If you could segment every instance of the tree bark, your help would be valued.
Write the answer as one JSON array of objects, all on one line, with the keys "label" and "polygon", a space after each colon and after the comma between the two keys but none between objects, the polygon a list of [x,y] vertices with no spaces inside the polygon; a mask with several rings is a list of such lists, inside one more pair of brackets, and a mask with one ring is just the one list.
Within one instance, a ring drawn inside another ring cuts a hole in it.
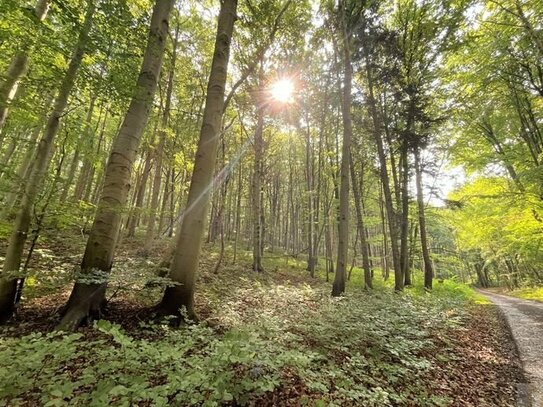
[{"label": "tree bark", "polygon": [[351,168],[350,170],[353,189],[357,219],[357,227],[360,237],[362,258],[363,262],[364,277],[365,289],[373,289],[372,278],[372,272],[370,262],[370,258],[365,226],[364,221],[364,216],[362,206],[361,186],[359,185],[351,153]]},{"label": "tree bark", "polygon": [[350,148],[352,136],[351,108],[352,68],[350,52],[350,43],[346,25],[345,11],[342,5],[342,19],[344,66],[344,81],[342,106],[343,134],[342,153],[340,171],[340,176],[338,238],[338,249],[336,270],[331,296],[339,296],[345,291],[346,277],[346,270],[348,258],[349,222],[349,180],[350,174],[349,170],[350,166]]},{"label": "tree bark", "polygon": [[207,90],[203,119],[194,165],[193,173],[183,220],[177,238],[176,249],[170,269],[170,278],[180,284],[167,288],[159,307],[160,314],[179,316],[182,308],[186,308],[187,316],[191,319],[196,319],[194,308],[194,291],[201,247],[206,223],[213,177],[217,156],[217,149],[223,112],[225,88],[232,35],[236,18],[237,0],[223,0],[219,14],[215,47]]},{"label": "tree bark", "polygon": [[0,213],[0,218],[4,219],[9,218],[17,201],[21,198],[23,192],[33,164],[35,160],[33,160],[36,149],[36,142],[45,125],[47,122],[49,110],[53,99],[53,95],[48,95],[45,103],[43,112],[39,122],[33,130],[27,145],[25,153],[20,162],[15,177],[14,182],[18,184],[12,183],[11,191],[5,196],[3,209]]},{"label": "tree bark", "polygon": [[315,204],[314,190],[315,188],[314,160],[311,148],[311,131],[308,124],[306,132],[306,144],[305,148],[306,162],[306,183],[307,205],[307,220],[308,224],[307,231],[308,255],[307,264],[307,269],[309,272],[311,277],[315,277],[315,270],[317,261],[316,250],[316,236],[315,229],[316,225],[315,218],[315,214],[318,209]]},{"label": "tree bark", "polygon": [[127,237],[134,237],[139,220],[144,199],[147,182],[151,171],[152,162],[151,158],[152,154],[151,151],[148,151],[145,159],[141,176],[137,185],[135,193],[136,197],[135,203],[131,210],[127,223]]},{"label": "tree bark", "polygon": [[253,271],[259,272],[263,271],[262,262],[262,250],[263,246],[262,235],[263,230],[261,211],[262,213],[262,165],[263,143],[264,112],[262,107],[257,107],[257,121],[253,143],[254,149],[254,165],[252,183],[252,209],[253,231],[253,263],[252,265]]},{"label": "tree bark", "polygon": [[179,26],[176,26],[175,35],[172,47],[173,47],[170,70],[168,74],[168,78],[165,103],[161,123],[161,127],[159,133],[159,141],[155,153],[155,164],[153,185],[151,202],[144,246],[144,252],[148,253],[152,246],[153,241],[155,237],[155,229],[159,200],[162,182],[162,166],[164,152],[164,148],[166,141],[166,130],[169,124],[171,103],[173,89],[175,69],[177,54],[177,50],[179,31]]},{"label": "tree bark", "polygon": [[423,197],[422,182],[422,169],[420,161],[420,149],[417,145],[414,150],[416,182],[417,198],[419,224],[421,245],[424,265],[424,286],[426,289],[431,290],[434,271],[433,270],[433,265],[430,256],[427,234],[425,212],[425,206]]},{"label": "tree bark", "polygon": [[175,0],[156,0],[153,10],[147,44],[135,92],[117,137],[114,141],[106,169],[102,191],[94,221],[87,243],[81,266],[81,273],[88,281],[76,281],[59,327],[64,330],[72,330],[79,326],[84,319],[99,314],[104,301],[107,282],[96,282],[88,280],[102,280],[104,274],[110,272],[121,223],[122,214],[129,192],[133,164],[142,135],[150,113],[158,81],[169,28],[169,16]]},{"label": "tree bark", "polygon": [[[4,126],[8,115],[9,107],[15,96],[21,79],[25,76],[28,69],[29,61],[29,53],[30,44],[27,44],[24,48],[16,53],[13,57],[4,75],[5,79],[3,83],[0,84],[0,136]],[[46,18],[49,8],[50,0],[38,0],[33,13],[40,22]]]},{"label": "tree bark", "polygon": [[13,314],[16,295],[18,278],[9,277],[9,273],[19,273],[23,251],[31,221],[31,212],[36,198],[42,186],[48,166],[50,162],[54,145],[54,140],[58,132],[60,121],[67,105],[69,96],[76,80],[76,76],[85,52],[96,6],[94,1],[89,1],[83,25],[80,31],[76,47],[71,58],[66,74],[63,79],[51,114],[46,125],[43,136],[38,145],[35,157],[35,163],[30,174],[12,230],[9,241],[0,282],[0,323],[4,323]]},{"label": "tree bark", "polygon": [[390,272],[390,267],[388,246],[387,225],[387,221],[385,216],[385,212],[383,198],[383,188],[381,183],[380,188],[379,199],[379,205],[381,225],[381,231],[383,236],[382,253],[382,271],[384,281],[388,280]]},{"label": "tree bark", "polygon": [[376,143],[380,167],[380,177],[382,182],[385,205],[389,227],[390,242],[393,264],[395,280],[395,291],[402,291],[404,286],[404,279],[400,263],[400,255],[398,245],[398,233],[396,217],[394,209],[386,158],[382,138],[380,133],[381,127],[381,120],[378,114],[373,85],[373,76],[371,71],[370,60],[367,49],[364,49],[366,75],[368,84],[368,105],[373,123],[373,135]]},{"label": "tree bark", "polygon": [[400,243],[400,264],[403,276],[404,276],[404,285],[409,286],[412,284],[411,279],[411,275],[409,272],[409,243],[408,239],[409,235],[409,201],[408,190],[409,174],[408,151],[408,144],[407,139],[403,139],[401,147],[401,165],[402,169],[401,174],[402,175],[401,182],[401,200],[402,210],[401,214]]},{"label": "tree bark", "polygon": [[90,138],[93,136],[91,128],[92,119],[96,97],[92,95],[86,118],[85,124],[85,128],[82,137],[80,137],[78,144],[75,148],[74,155],[64,184],[62,193],[60,197],[60,202],[64,202],[67,197],[73,181],[77,167],[79,166],[79,162],[80,150],[79,145],[83,140],[85,138]]}]

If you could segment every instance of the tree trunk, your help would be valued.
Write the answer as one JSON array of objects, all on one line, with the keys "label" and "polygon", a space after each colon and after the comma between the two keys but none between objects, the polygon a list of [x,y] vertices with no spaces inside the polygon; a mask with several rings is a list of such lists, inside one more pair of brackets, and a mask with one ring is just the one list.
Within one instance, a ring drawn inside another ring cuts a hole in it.
[{"label": "tree trunk", "polygon": [[[28,52],[31,44],[27,44],[24,48],[16,53],[13,57],[8,67],[6,73],[2,76],[5,78],[4,82],[0,84],[0,134],[1,134],[8,115],[9,107],[15,96],[20,82],[27,72],[29,63],[29,57]],[[34,14],[40,22],[46,18],[49,8],[50,0],[38,0],[34,10]]]},{"label": "tree trunk", "polygon": [[349,180],[350,174],[349,170],[350,166],[350,149],[352,134],[351,109],[352,68],[349,45],[350,46],[349,36],[347,32],[345,10],[342,10],[343,16],[342,26],[343,36],[344,70],[344,81],[342,107],[343,129],[343,137],[340,173],[339,208],[338,241],[338,250],[336,271],[332,289],[332,296],[339,296],[345,291],[346,275],[346,270],[348,258],[349,218]]},{"label": "tree trunk", "polygon": [[217,155],[217,148],[222,118],[225,88],[233,27],[236,19],[237,0],[223,0],[219,14],[215,47],[208,85],[202,125],[195,159],[193,172],[184,217],[177,238],[176,249],[170,269],[170,278],[180,284],[166,289],[164,296],[159,306],[159,313],[179,316],[180,309],[185,308],[189,318],[196,319],[194,308],[194,291],[197,271],[209,204],[213,177]]},{"label": "tree trunk", "polygon": [[403,290],[404,284],[404,279],[400,263],[400,255],[398,245],[398,234],[396,218],[394,209],[389,177],[387,166],[387,162],[382,139],[380,132],[381,126],[381,121],[377,109],[373,86],[373,76],[371,71],[370,60],[367,48],[364,51],[366,73],[368,85],[368,104],[373,123],[373,135],[376,143],[380,166],[380,176],[383,188],[384,198],[388,222],[393,264],[395,279],[395,290],[399,291]]},{"label": "tree trunk", "polygon": [[385,212],[383,200],[383,189],[381,183],[380,187],[379,200],[379,204],[381,224],[381,231],[383,236],[382,255],[382,271],[384,281],[388,280],[390,272],[390,267],[388,246],[387,225],[387,221],[385,217]]},{"label": "tree trunk", "polygon": [[142,206],[143,206],[144,197],[147,183],[151,170],[152,161],[151,158],[152,154],[149,150],[146,155],[146,158],[144,163],[143,170],[136,189],[136,200],[134,205],[130,212],[130,214],[127,223],[127,237],[134,237],[135,233],[139,220]]},{"label": "tree trunk", "polygon": [[17,148],[17,147],[21,140],[21,133],[18,131],[12,135],[11,139],[0,160],[0,180],[8,168],[8,166]]},{"label": "tree trunk", "polygon": [[314,161],[311,146],[311,132],[308,124],[306,132],[306,144],[305,148],[306,162],[306,184],[307,206],[307,220],[308,224],[307,231],[308,255],[307,264],[307,269],[309,272],[311,277],[315,277],[316,257],[316,239],[314,239],[315,235],[315,216],[314,214],[316,210],[315,206],[314,189]]},{"label": "tree trunk", "polygon": [[169,124],[170,112],[173,89],[177,50],[179,31],[179,26],[177,26],[172,47],[173,47],[170,70],[168,74],[168,78],[165,104],[161,122],[161,127],[159,133],[159,142],[155,154],[155,164],[153,185],[151,202],[144,246],[144,252],[147,253],[150,251],[155,235],[155,227],[162,181],[162,167],[163,157],[166,138],[166,130]]},{"label": "tree trunk", "polygon": [[[168,34],[170,12],[173,6],[174,0],[157,0],[154,6],[146,49],[135,92],[118,135],[114,141],[105,173],[102,191],[94,221],[87,243],[81,266],[81,274],[88,279],[102,279],[104,274],[111,270],[114,253],[119,234],[122,215],[129,191],[133,164],[141,138],[151,110],[158,81]],[[85,318],[99,313],[105,298],[106,282],[77,281],[69,299],[62,319],[59,325],[59,329],[72,330],[79,326]]]},{"label": "tree trunk", "polygon": [[47,121],[49,109],[54,97],[48,94],[42,116],[39,122],[32,132],[24,155],[20,163],[16,173],[15,180],[9,193],[5,196],[4,203],[4,207],[0,214],[0,218],[4,219],[9,218],[18,199],[20,199],[25,186],[25,181],[29,178],[30,171],[34,162],[33,158],[36,150],[36,142],[43,128]]},{"label": "tree trunk", "polygon": [[[103,168],[106,164],[106,159],[100,158],[101,163],[98,171],[96,171],[97,167],[96,163],[93,163],[91,169],[88,179],[87,189],[85,193],[84,199],[94,205],[98,204],[99,192],[101,191],[103,174]],[[96,157],[101,157],[102,144],[103,144],[105,132],[105,128],[109,111],[107,107],[103,118],[98,143],[95,152]],[[95,177],[96,172],[96,181],[94,181]],[[119,131],[115,131],[115,135],[116,133]],[[92,187],[92,193],[90,192]]]},{"label": "tree trunk", "polygon": [[85,123],[85,128],[82,137],[80,137],[78,144],[75,148],[74,156],[71,164],[64,184],[62,193],[60,197],[60,202],[65,202],[67,197],[75,175],[76,170],[79,165],[79,159],[80,151],[79,144],[83,142],[84,138],[90,138],[94,135],[91,132],[91,125],[94,108],[96,97],[92,95]]},{"label": "tree trunk", "polygon": [[254,147],[254,164],[252,184],[252,209],[253,231],[253,263],[252,265],[253,271],[259,272],[264,270],[261,263],[262,257],[262,247],[263,243],[262,238],[263,227],[261,214],[262,210],[262,186],[261,188],[262,178],[263,130],[264,122],[264,114],[263,107],[257,107],[257,121],[253,143]]},{"label": "tree trunk", "polygon": [[23,251],[31,221],[31,214],[34,202],[42,186],[51,157],[55,138],[59,128],[60,120],[65,111],[70,93],[74,85],[77,73],[84,55],[89,36],[95,9],[95,1],[89,1],[83,25],[80,31],[76,47],[70,61],[67,72],[63,79],[51,114],[48,120],[43,136],[38,145],[35,157],[35,163],[30,174],[12,230],[9,241],[0,282],[0,323],[5,322],[13,313],[16,296],[17,278],[8,277],[8,273],[19,273]]},{"label": "tree trunk", "polygon": [[238,168],[237,188],[236,197],[235,213],[234,234],[233,262],[234,263],[236,262],[237,254],[238,241],[241,230],[241,210],[242,188],[242,167],[243,169],[242,163],[239,163]]},{"label": "tree trunk", "polygon": [[402,139],[401,154],[401,161],[402,173],[401,184],[401,203],[402,207],[401,218],[400,254],[400,264],[403,276],[404,276],[404,285],[409,287],[412,283],[409,271],[409,243],[408,239],[409,235],[409,201],[408,190],[409,174],[408,151],[408,143],[406,138]]},{"label": "tree trunk", "polygon": [[357,218],[357,228],[359,233],[361,244],[361,250],[363,262],[364,277],[365,289],[373,289],[372,280],[372,272],[370,262],[370,258],[366,233],[364,222],[364,216],[362,208],[362,197],[360,191],[362,186],[359,186],[351,153],[351,168],[350,170],[353,187],[353,192]]},{"label": "tree trunk", "polygon": [[433,271],[433,267],[429,252],[425,214],[425,206],[423,197],[422,182],[422,170],[420,160],[420,149],[417,145],[414,150],[415,166],[417,199],[419,223],[420,235],[424,266],[424,285],[425,289],[430,290],[432,289]]},{"label": "tree trunk", "polygon": [[166,217],[168,202],[170,197],[171,191],[170,183],[171,181],[171,175],[174,169],[169,168],[166,174],[166,180],[163,191],[159,219],[157,231],[157,236],[161,236],[165,232],[164,225]]}]

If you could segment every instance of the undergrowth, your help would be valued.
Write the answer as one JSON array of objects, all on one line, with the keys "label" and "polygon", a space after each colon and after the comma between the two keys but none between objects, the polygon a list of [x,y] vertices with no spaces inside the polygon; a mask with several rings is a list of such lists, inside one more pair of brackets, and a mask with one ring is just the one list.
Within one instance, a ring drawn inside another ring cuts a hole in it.
[{"label": "undergrowth", "polygon": [[543,287],[533,287],[531,288],[526,288],[510,291],[506,294],[511,295],[515,297],[532,300],[541,301],[543,302]]},{"label": "undergrowth", "polygon": [[[382,282],[370,293],[361,289],[358,270],[354,270],[347,294],[337,300],[329,297],[329,285],[320,279],[308,279],[296,260],[271,259],[265,264],[269,272],[255,275],[245,266],[242,252],[238,265],[227,263],[218,275],[207,272],[213,268],[203,263],[197,301],[199,310],[206,315],[202,323],[174,329],[166,321],[154,322],[143,321],[135,328],[123,328],[118,324],[102,320],[74,334],[36,332],[22,337],[16,335],[17,326],[5,329],[0,347],[0,405],[84,406],[179,405],[270,405],[272,400],[278,405],[343,406],[444,406],[450,402],[446,398],[432,395],[431,380],[436,358],[446,357],[447,348],[442,346],[449,330],[460,326],[466,315],[466,305],[479,299],[470,288],[451,281],[437,283],[432,295],[417,287],[407,289],[401,294],[395,294]],[[133,275],[138,276],[130,286],[135,290],[145,290],[145,267],[150,269],[148,260],[129,266]],[[439,346],[434,339],[437,331],[440,338]],[[117,273],[122,275],[124,268],[120,266]],[[211,264],[216,256],[207,256]]]}]

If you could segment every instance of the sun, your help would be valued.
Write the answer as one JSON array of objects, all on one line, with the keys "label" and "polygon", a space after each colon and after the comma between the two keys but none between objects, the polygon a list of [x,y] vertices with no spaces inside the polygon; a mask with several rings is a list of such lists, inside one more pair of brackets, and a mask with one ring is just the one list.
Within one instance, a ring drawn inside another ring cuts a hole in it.
[{"label": "sun", "polygon": [[287,103],[292,101],[295,88],[293,81],[285,78],[286,79],[281,79],[273,83],[271,87],[271,95],[273,99],[279,102],[283,103]]}]

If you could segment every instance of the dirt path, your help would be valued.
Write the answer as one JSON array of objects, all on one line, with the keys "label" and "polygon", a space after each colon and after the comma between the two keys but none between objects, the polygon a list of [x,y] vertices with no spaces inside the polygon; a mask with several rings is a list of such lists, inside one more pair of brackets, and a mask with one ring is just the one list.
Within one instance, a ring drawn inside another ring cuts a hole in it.
[{"label": "dirt path", "polygon": [[[503,312],[511,329],[514,338],[517,344],[520,356],[527,378],[530,382],[530,385],[520,386],[519,390],[520,398],[526,399],[531,396],[531,407],[543,407],[543,303],[506,296],[480,290],[481,293],[487,297],[499,307]],[[529,404],[525,401],[519,400],[519,406],[525,406]]]}]

